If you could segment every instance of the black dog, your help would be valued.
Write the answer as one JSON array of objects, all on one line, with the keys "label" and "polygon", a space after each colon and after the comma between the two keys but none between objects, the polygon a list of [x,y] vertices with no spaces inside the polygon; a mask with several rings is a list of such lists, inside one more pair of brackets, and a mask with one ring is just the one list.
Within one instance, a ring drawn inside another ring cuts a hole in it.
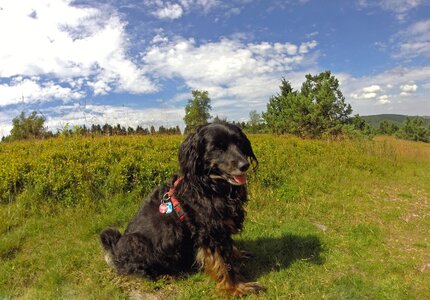
[{"label": "black dog", "polygon": [[181,176],[174,176],[170,186],[163,186],[155,190],[129,224],[123,236],[117,229],[106,229],[100,235],[103,248],[108,251],[106,260],[121,273],[126,274],[136,273],[153,278],[164,274],[177,275],[191,270],[197,262],[218,284],[219,289],[234,295],[241,295],[265,290],[262,286],[254,282],[245,282],[233,265],[234,260],[241,258],[245,254],[234,246],[232,235],[242,230],[245,213],[243,206],[247,200],[246,183],[246,173],[252,164],[256,167],[258,163],[248,139],[237,126],[226,123],[205,125],[187,137],[180,147],[179,158]]}]

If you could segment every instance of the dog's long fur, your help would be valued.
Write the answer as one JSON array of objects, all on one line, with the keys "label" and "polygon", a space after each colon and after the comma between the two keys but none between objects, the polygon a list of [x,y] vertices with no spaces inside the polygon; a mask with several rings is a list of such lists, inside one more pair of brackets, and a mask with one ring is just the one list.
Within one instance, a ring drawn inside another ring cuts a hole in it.
[{"label": "dog's long fur", "polygon": [[240,257],[241,253],[233,244],[232,235],[242,230],[245,213],[243,205],[247,200],[247,194],[244,182],[245,173],[252,164],[255,168],[258,163],[248,139],[238,127],[227,123],[221,124],[209,124],[201,127],[187,137],[180,147],[179,154],[180,171],[182,179],[174,190],[174,195],[180,202],[186,218],[182,222],[175,213],[161,214],[158,209],[162,198],[178,176],[174,176],[170,185],[162,186],[155,190],[131,221],[123,235],[116,229],[108,228],[100,234],[102,245],[107,252],[108,262],[121,273],[128,274],[135,273],[154,278],[164,274],[177,275],[191,270],[196,263],[202,267],[208,275],[218,282],[218,288],[236,296],[259,291],[265,289],[257,283],[243,281],[234,266],[234,260]]}]

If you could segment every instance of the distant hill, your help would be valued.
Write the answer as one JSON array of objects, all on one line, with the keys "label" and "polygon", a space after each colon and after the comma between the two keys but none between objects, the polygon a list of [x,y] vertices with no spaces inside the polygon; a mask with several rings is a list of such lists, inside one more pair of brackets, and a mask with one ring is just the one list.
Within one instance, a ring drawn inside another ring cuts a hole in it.
[{"label": "distant hill", "polygon": [[[379,128],[379,124],[383,121],[385,120],[393,123],[399,126],[400,128],[407,117],[412,118],[416,117],[415,116],[411,116],[394,114],[381,114],[379,115],[360,116],[364,119],[372,126],[376,128]],[[422,116],[424,119],[424,125],[427,126],[430,124],[430,116]]]}]

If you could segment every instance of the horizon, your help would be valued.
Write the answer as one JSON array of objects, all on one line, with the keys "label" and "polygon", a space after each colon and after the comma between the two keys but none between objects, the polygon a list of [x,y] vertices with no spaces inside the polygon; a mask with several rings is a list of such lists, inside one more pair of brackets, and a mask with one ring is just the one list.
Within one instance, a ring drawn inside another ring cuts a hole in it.
[{"label": "horizon", "polygon": [[13,118],[24,112],[38,111],[46,117],[46,124],[53,132],[65,126],[103,124],[150,128],[184,126],[183,118],[187,101],[193,89],[208,90],[213,108],[210,115],[233,121],[240,122],[248,120],[250,111],[264,112],[270,96],[277,94],[283,77],[291,82],[297,90],[307,74],[317,74],[329,69],[340,82],[340,89],[353,110],[352,114],[367,115],[394,114],[425,117],[430,115],[430,3],[420,0],[382,0],[377,2],[364,0],[325,2],[320,0],[262,1],[234,0],[125,1],[51,0],[21,3],[10,0],[0,3],[0,37],[3,45],[0,49],[0,137],[9,134]]}]

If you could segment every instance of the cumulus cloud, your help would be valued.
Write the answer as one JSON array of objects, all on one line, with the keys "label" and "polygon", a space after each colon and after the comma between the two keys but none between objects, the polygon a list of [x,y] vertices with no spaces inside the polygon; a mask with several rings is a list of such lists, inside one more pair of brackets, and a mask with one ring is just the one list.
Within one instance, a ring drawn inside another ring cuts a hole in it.
[{"label": "cumulus cloud", "polygon": [[377,92],[381,90],[381,87],[378,85],[370,85],[372,86],[365,87],[363,88],[363,92],[368,93],[373,93]]},{"label": "cumulus cloud", "polygon": [[[257,44],[250,43],[246,44],[236,40],[226,39],[222,39],[218,42],[213,42],[197,45],[194,39],[187,39],[179,38],[173,41],[154,45],[142,54],[142,59],[148,68],[166,77],[180,76],[190,83],[195,82],[202,82],[208,84],[227,84],[238,78],[249,77],[261,74],[267,74],[291,70],[302,62],[304,58],[303,53],[296,53],[298,46],[287,43],[283,44],[279,43],[270,43],[264,42]],[[316,46],[316,42],[304,43],[299,46],[307,49],[307,52]]]},{"label": "cumulus cloud", "polygon": [[317,42],[313,41],[296,45],[289,43],[246,43],[236,40],[224,38],[217,42],[198,44],[192,39],[177,38],[171,41],[154,44],[142,56],[143,61],[147,68],[153,72],[165,78],[182,78],[188,87],[208,90],[214,100],[214,107],[225,105],[232,105],[234,101],[226,101],[234,98],[237,105],[257,99],[260,104],[267,102],[268,93],[276,93],[281,77],[309,65],[313,66],[313,59],[310,51],[317,46]]},{"label": "cumulus cloud", "polygon": [[[47,0],[22,2],[10,1],[3,3],[0,12],[0,35],[2,39],[2,45],[0,49],[0,77],[7,78],[22,76],[28,80],[20,84],[2,82],[2,103],[10,103],[20,98],[24,91],[18,88],[33,85],[33,89],[37,90],[36,86],[42,90],[47,89],[38,93],[40,101],[53,99],[52,86],[58,86],[59,90],[65,93],[69,91],[70,95],[61,94],[65,98],[76,98],[75,91],[73,87],[78,82],[93,90],[95,94],[102,94],[111,91],[137,93],[144,93],[156,91],[157,87],[144,73],[142,69],[127,56],[127,36],[124,29],[125,25],[115,12],[89,7],[75,7],[69,0]],[[48,77],[58,83],[50,85],[46,82],[29,79],[33,77],[43,78]],[[9,29],[12,23],[15,30]]]},{"label": "cumulus cloud", "polygon": [[[430,79],[430,66],[407,68],[393,68],[371,76],[355,77],[348,74],[336,74],[341,80],[341,87],[347,101],[351,103],[354,110],[361,114],[392,113],[426,114],[428,112],[422,111],[422,107],[428,106],[428,98],[427,96],[430,92],[430,85],[426,86]],[[380,104],[384,104],[383,108]]]},{"label": "cumulus cloud", "polygon": [[78,89],[73,89],[69,87],[58,84],[51,81],[41,81],[36,78],[25,78],[17,77],[7,84],[0,84],[0,106],[15,104],[21,102],[28,103],[32,103],[49,99],[66,101],[80,99],[84,97],[84,93]]},{"label": "cumulus cloud", "polygon": [[381,104],[387,104],[392,102],[389,100],[390,96],[386,95],[382,95],[380,96],[379,96],[378,100],[380,101],[377,101]]},{"label": "cumulus cloud", "polygon": [[400,88],[402,92],[408,92],[406,93],[415,92],[417,89],[417,85],[415,84],[404,84],[406,85],[401,85]]},{"label": "cumulus cloud", "polygon": [[299,53],[301,54],[305,54],[309,52],[309,51],[317,46],[317,43],[314,39],[313,41],[302,43],[299,48]]},{"label": "cumulus cloud", "polygon": [[168,19],[172,20],[181,18],[184,14],[188,13],[193,10],[202,11],[205,13],[207,13],[215,7],[217,7],[220,3],[220,1],[214,0],[185,0],[173,1],[151,0],[147,0],[143,3],[152,11],[152,15],[160,19]]},{"label": "cumulus cloud", "polygon": [[381,88],[380,86],[375,84],[375,85],[368,86],[364,87],[361,89],[361,93],[357,93],[355,92],[350,95],[352,99],[369,99],[376,98],[378,94],[381,90]]},{"label": "cumulus cloud", "polygon": [[400,96],[408,96],[416,91],[418,87],[416,84],[404,84],[406,85],[401,85],[400,88],[401,91]]},{"label": "cumulus cloud", "polygon": [[369,99],[374,98],[378,95],[377,94],[373,92],[371,93],[365,93],[361,96],[365,99]]},{"label": "cumulus cloud", "polygon": [[[107,7],[74,6],[70,0],[47,0],[21,3],[7,2],[0,11],[0,34],[3,38],[0,50],[0,106],[7,108],[13,104],[24,103],[28,106],[35,105],[39,110],[49,105],[48,101],[59,100],[63,102],[63,109],[73,111],[73,102],[95,96],[119,93],[145,94],[159,91],[166,80],[177,79],[184,83],[177,91],[181,95],[190,89],[208,89],[213,101],[214,113],[234,119],[243,118],[243,110],[249,110],[249,104],[255,109],[263,109],[270,96],[277,92],[281,77],[286,76],[297,86],[303,81],[305,73],[317,73],[315,69],[318,52],[314,51],[318,44],[315,40],[297,44],[286,42],[268,42],[248,43],[238,38],[223,38],[219,41],[201,42],[181,37],[168,37],[161,31],[148,41],[147,48],[141,48],[140,57],[131,57],[129,53],[129,37],[126,32],[126,25],[118,13]],[[178,4],[185,13],[197,8],[207,11],[218,5],[218,1],[204,0],[185,0],[177,2],[152,1],[155,8]],[[75,114],[62,113],[63,121],[75,116],[77,121],[83,121]],[[171,100],[172,107],[179,104],[174,94]],[[139,115],[146,118],[164,110]],[[9,30],[9,24],[15,24],[16,30]],[[182,117],[176,118],[174,122],[181,123]],[[96,108],[91,114],[97,116]],[[50,120],[51,127],[56,122]],[[43,106],[37,104],[44,101]],[[183,96],[179,102],[184,102]]]},{"label": "cumulus cloud", "polygon": [[[17,111],[6,111],[0,110],[0,138],[4,136],[6,136],[10,134],[10,130],[12,129],[11,115],[14,116],[18,115],[20,113]],[[13,114],[10,113],[12,112]]]},{"label": "cumulus cloud", "polygon": [[179,4],[175,4],[167,3],[166,6],[158,8],[153,14],[159,18],[162,19],[175,19],[180,18],[183,14],[183,8]]}]

